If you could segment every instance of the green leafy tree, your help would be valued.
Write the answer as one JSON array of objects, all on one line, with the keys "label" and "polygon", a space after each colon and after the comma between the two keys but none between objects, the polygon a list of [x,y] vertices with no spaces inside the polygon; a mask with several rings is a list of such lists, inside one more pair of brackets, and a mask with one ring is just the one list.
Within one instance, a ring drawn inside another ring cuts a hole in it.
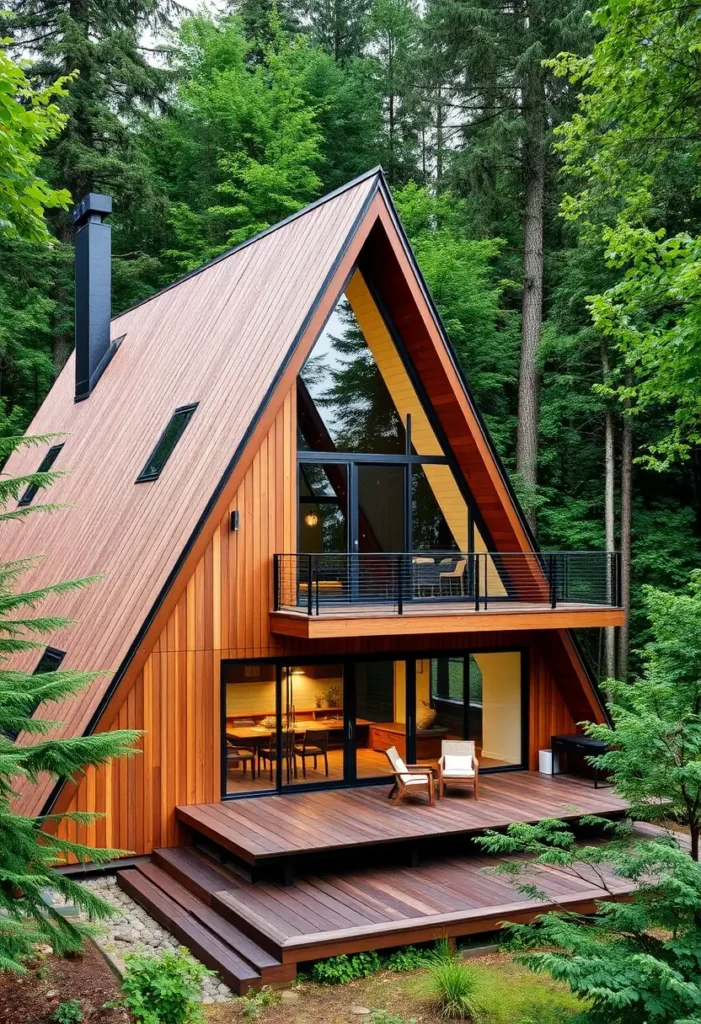
[{"label": "green leafy tree", "polygon": [[561,147],[571,185],[563,204],[563,214],[604,245],[606,258],[616,278],[609,288],[591,295],[590,307],[594,323],[616,346],[631,374],[615,389],[620,398],[632,400],[634,411],[670,406],[672,415],[665,435],[647,445],[647,464],[664,468],[676,458],[685,458],[701,438],[701,412],[698,399],[701,248],[698,199],[701,126],[698,99],[701,71],[698,61],[699,15],[695,6],[656,0],[602,4],[593,19],[602,36],[589,59],[564,54],[551,64],[558,75],[571,78],[582,89],[579,111],[560,129]]},{"label": "green leafy tree", "polygon": [[[22,576],[36,565],[38,559],[30,557],[0,564],[0,970],[22,971],[36,943],[48,943],[59,953],[78,951],[89,926],[58,913],[45,897],[47,890],[56,890],[66,901],[83,909],[92,921],[113,913],[111,906],[54,868],[71,856],[80,861],[106,862],[121,853],[107,849],[96,850],[59,837],[54,831],[63,819],[84,824],[95,819],[95,814],[80,812],[31,817],[21,815],[12,808],[19,782],[34,783],[43,775],[68,782],[81,774],[87,766],[100,766],[115,757],[131,753],[136,733],[121,731],[68,739],[55,739],[50,720],[33,715],[38,707],[71,697],[95,678],[95,673],[67,670],[26,672],[13,667],[10,658],[44,650],[45,638],[70,624],[65,618],[32,614],[46,596],[67,593],[95,582],[93,578],[77,579],[23,592],[20,588]],[[27,486],[46,487],[57,477],[53,472],[16,477],[0,476],[0,522],[20,521],[30,515],[59,511],[57,506],[41,502],[17,508],[16,501]],[[4,460],[20,445],[45,444],[48,438],[0,438],[0,458]]]},{"label": "green leafy tree", "polygon": [[44,214],[50,208],[65,209],[71,197],[66,190],[53,188],[39,173],[41,152],[48,142],[58,137],[65,126],[67,118],[59,109],[56,100],[65,95],[67,79],[58,78],[52,86],[37,90],[27,76],[27,67],[14,62],[7,51],[10,39],[0,39],[0,165],[3,171],[0,181],[0,237],[4,239],[22,239],[30,241],[44,241],[49,237]]},{"label": "green leafy tree", "polygon": [[[512,929],[521,947],[529,950],[524,960],[532,970],[554,976],[592,1004],[583,1018],[593,1024],[678,1024],[701,1020],[701,864],[699,860],[699,837],[701,833],[701,573],[695,572],[687,590],[677,594],[646,587],[645,596],[652,638],[644,651],[642,674],[632,685],[609,681],[611,726],[589,725],[587,733],[610,745],[608,751],[594,760],[598,767],[609,771],[617,793],[629,802],[629,819],[657,823],[660,838],[643,841],[634,825],[615,826],[601,819],[585,818],[582,822],[615,831],[613,840],[584,845],[561,822],[550,820],[534,825],[514,824],[503,834],[491,832],[479,843],[491,853],[530,855],[503,862],[497,870],[511,877],[523,895],[556,903],[540,886],[538,867],[552,867],[600,893],[596,914],[589,917],[557,909],[529,926]],[[633,891],[629,903],[615,899],[624,887]]]},{"label": "green leafy tree", "polygon": [[262,62],[251,64],[247,59],[250,48],[237,18],[227,17],[218,22],[202,14],[184,21],[180,34],[177,58],[181,83],[167,116],[150,124],[146,143],[169,196],[173,240],[164,257],[167,271],[191,269],[296,210],[315,197],[320,190],[321,138],[314,107],[304,88],[305,62],[313,53],[308,42],[301,37],[290,39],[277,26],[272,44],[264,46]]}]

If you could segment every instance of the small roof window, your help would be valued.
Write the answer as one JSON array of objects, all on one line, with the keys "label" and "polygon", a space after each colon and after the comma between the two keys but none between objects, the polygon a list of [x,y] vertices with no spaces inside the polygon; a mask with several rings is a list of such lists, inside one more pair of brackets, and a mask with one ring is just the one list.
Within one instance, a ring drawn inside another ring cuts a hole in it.
[{"label": "small roof window", "polygon": [[[47,472],[51,469],[64,445],[62,443],[50,447],[41,462],[36,472],[41,473]],[[38,484],[30,483],[21,496],[18,502],[18,506],[25,506],[31,504],[39,489]]]},{"label": "small roof window", "polygon": [[[46,647],[34,671],[33,675],[50,673],[58,670],[65,656],[65,652],[51,646]],[[7,738],[14,742],[19,734],[18,730],[9,731],[4,734]],[[42,701],[37,700],[27,717],[32,717]]]},{"label": "small roof window", "polygon": [[143,469],[137,478],[135,482],[145,482],[157,479],[181,437],[199,403],[194,403],[176,409],[157,444]]}]

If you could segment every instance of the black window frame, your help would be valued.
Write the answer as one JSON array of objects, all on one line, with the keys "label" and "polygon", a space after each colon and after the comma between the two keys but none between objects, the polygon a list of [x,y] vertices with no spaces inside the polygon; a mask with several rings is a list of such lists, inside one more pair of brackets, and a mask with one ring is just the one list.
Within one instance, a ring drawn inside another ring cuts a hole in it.
[{"label": "black window frame", "polygon": [[[49,472],[53,466],[60,452],[64,446],[65,442],[56,445],[52,445],[45,454],[38,468],[35,472],[40,473]],[[18,507],[24,507],[30,505],[41,488],[37,484],[29,483],[18,501]]]},{"label": "black window frame", "polygon": [[[181,439],[199,404],[198,401],[187,405],[176,408],[150,454],[141,472],[136,479],[135,483],[150,482],[159,478]],[[155,471],[150,469],[166,439],[171,428],[177,417],[182,417],[183,421],[181,426],[162,462]]]}]

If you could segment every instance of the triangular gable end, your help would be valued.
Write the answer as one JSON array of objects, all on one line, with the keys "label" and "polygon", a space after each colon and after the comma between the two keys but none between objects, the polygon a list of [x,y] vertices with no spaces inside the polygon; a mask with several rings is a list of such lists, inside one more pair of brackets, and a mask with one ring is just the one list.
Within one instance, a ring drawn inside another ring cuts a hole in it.
[{"label": "triangular gable end", "polygon": [[[261,400],[241,434],[234,452],[207,493],[201,495],[202,502],[182,543],[171,551],[170,565],[165,564],[161,586],[131,636],[123,637],[121,664],[111,681],[99,681],[80,707],[72,707],[66,734],[77,735],[105,727],[109,703],[119,704],[143,665],[169,615],[182,594],[198,560],[230,501],[341,294],[349,285],[359,305],[363,300],[362,288],[351,280],[357,268],[386,324],[392,324],[401,337],[411,365],[424,383],[430,382],[432,410],[477,503],[486,531],[499,551],[534,551],[533,542],[502,467],[473,403],[394,210],[388,190],[380,171],[366,178],[351,224],[330,257],[322,284],[308,300],[292,344],[281,344],[267,364],[268,382]],[[572,644],[564,633],[558,640],[562,655],[559,667],[569,666],[567,686],[575,688],[573,707],[601,720],[602,714],[596,693]],[[46,785],[22,807],[28,814],[54,803]],[[30,429],[34,432],[60,429],[64,426],[40,414]],[[304,245],[304,211],[292,224],[296,246]],[[111,367],[86,406],[97,408],[96,398],[106,393]],[[66,719],[64,708],[51,716]],[[259,242],[255,241],[247,249],[253,254]],[[199,442],[194,431],[191,435],[193,447]],[[275,317],[275,309],[268,309],[268,319]],[[80,609],[74,615],[81,621]],[[171,294],[178,298],[178,287]]]}]

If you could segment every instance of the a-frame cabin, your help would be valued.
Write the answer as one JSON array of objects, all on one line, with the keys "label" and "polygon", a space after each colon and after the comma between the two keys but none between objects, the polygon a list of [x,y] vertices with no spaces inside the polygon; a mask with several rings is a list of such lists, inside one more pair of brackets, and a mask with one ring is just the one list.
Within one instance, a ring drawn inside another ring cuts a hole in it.
[{"label": "a-frame cabin", "polygon": [[[360,845],[373,829],[366,821],[353,836],[340,826],[338,803],[328,810],[329,841],[317,838],[302,799],[340,800],[342,789],[384,801],[391,769],[384,751],[394,745],[408,761],[433,761],[446,738],[474,739],[483,781],[492,785],[499,812],[479,819],[485,825],[558,813],[565,791],[536,772],[539,751],[554,734],[576,734],[581,720],[603,720],[602,706],[569,630],[622,624],[615,553],[538,553],[404,235],[381,172],[375,169],[111,320],[103,302],[109,285],[108,204],[89,195],[78,210],[76,349],[29,428],[30,435],[56,434],[53,468],[67,473],[52,485],[50,499],[70,507],[5,527],[4,559],[44,553],[30,585],[103,573],[102,582],[48,605],[77,623],[50,640],[61,666],[104,671],[78,699],[37,712],[61,721],[64,737],[125,726],[143,731],[140,756],[89,772],[74,784],[22,786],[17,806],[30,815],[53,809],[105,810],[106,816],[85,827],[61,826],[84,841],[148,855],[157,849],[186,847],[202,834],[252,865],[276,853],[275,836],[288,835],[284,852]],[[421,835],[475,830],[462,819],[465,803],[444,801]],[[382,811],[381,837],[394,820],[405,822],[391,840],[415,838],[405,807]],[[7,473],[33,472],[46,453],[26,448],[12,456]],[[587,809],[621,809],[611,795],[590,801]],[[363,819],[358,805],[348,804],[349,822]]]}]

